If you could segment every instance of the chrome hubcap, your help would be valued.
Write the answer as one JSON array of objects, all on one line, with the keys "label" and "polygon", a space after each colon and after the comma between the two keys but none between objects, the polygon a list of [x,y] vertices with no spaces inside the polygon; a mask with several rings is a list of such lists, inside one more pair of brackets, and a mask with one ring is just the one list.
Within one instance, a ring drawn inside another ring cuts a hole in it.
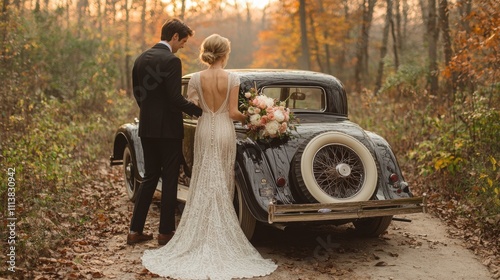
[{"label": "chrome hubcap", "polygon": [[336,166],[336,171],[339,176],[344,177],[348,177],[351,173],[351,167],[348,165],[344,163],[341,163]]}]

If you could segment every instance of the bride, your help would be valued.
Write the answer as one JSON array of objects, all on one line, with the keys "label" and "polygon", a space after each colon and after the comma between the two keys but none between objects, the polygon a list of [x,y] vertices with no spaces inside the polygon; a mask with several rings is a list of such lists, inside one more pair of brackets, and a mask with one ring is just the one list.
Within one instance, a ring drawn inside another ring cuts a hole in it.
[{"label": "bride", "polygon": [[214,33],[205,39],[201,45],[200,54],[201,61],[208,65],[208,69],[195,73],[189,81],[188,90],[188,98],[203,109],[203,114],[199,119],[195,135],[194,154],[194,162],[188,198],[178,228],[171,240],[163,247],[153,250],[146,250],[142,258],[143,265],[154,274],[180,279],[218,279],[247,278],[268,275],[278,267],[273,261],[263,258],[247,239],[241,229],[232,203],[234,192],[234,168],[236,153],[236,138],[233,120],[244,123],[246,118],[238,109],[239,77],[224,70],[230,51],[230,43],[228,39]]}]

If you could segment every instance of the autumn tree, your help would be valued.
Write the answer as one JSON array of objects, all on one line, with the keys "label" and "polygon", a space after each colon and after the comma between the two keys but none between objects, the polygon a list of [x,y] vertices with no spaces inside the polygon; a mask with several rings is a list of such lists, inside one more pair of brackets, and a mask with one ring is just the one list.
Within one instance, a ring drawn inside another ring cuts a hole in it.
[{"label": "autumn tree", "polygon": [[[375,92],[378,92],[382,85],[382,81],[384,70],[384,60],[387,53],[387,48],[389,36],[389,32],[393,22],[393,0],[386,0],[386,6],[387,6],[385,23],[383,31],[383,36],[381,48],[380,53],[381,51],[376,81],[376,85]],[[396,43],[393,44],[396,45]]]},{"label": "autumn tree", "polygon": [[[349,35],[349,27],[346,23],[346,17],[344,13],[344,8],[347,3],[341,3],[331,0],[323,0],[311,2],[305,2],[305,20],[301,25],[300,6],[299,1],[280,1],[279,6],[270,11],[268,29],[263,31],[259,35],[260,48],[255,53],[253,66],[257,67],[286,68],[294,68],[308,69],[334,74],[345,75],[344,68],[349,60],[342,53],[348,52],[350,42]],[[300,61],[304,52],[308,57],[308,62]],[[304,51],[304,43],[308,46]],[[306,32],[302,31],[305,27]]]},{"label": "autumn tree", "polygon": [[439,73],[438,66],[437,47],[439,34],[439,30],[437,16],[437,7],[436,0],[429,0],[428,3],[427,26],[427,33],[428,55],[428,68],[429,86],[429,90],[431,94],[436,95],[438,92],[438,81]]},{"label": "autumn tree", "polygon": [[480,0],[472,6],[470,1],[460,1],[458,6],[460,17],[461,29],[454,32],[454,38],[453,43],[455,47],[455,51],[451,58],[449,65],[444,72],[445,77],[449,77],[456,73],[456,78],[462,90],[466,90],[471,93],[482,87],[491,88],[493,91],[488,95],[492,105],[497,103],[492,101],[499,97],[498,90],[493,90],[498,85],[498,77],[500,77],[500,37],[498,34],[498,26],[500,26],[500,2],[493,0]]},{"label": "autumn tree", "polygon": [[366,79],[368,75],[369,51],[368,53],[369,45],[369,40],[370,30],[372,22],[375,5],[378,0],[363,0],[361,6],[362,18],[360,32],[358,39],[357,49],[356,54],[356,63],[354,75],[354,81],[357,92],[361,90],[363,82],[367,82]]},{"label": "autumn tree", "polygon": [[299,12],[300,32],[301,52],[299,58],[299,67],[306,70],[310,70],[310,54],[309,49],[310,47],[308,41],[307,19],[306,12],[306,0],[299,0]]}]

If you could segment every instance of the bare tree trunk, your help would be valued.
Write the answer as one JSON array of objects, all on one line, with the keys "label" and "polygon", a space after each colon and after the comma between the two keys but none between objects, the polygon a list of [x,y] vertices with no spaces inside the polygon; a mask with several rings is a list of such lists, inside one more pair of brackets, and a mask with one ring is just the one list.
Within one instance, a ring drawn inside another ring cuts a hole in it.
[{"label": "bare tree trunk", "polygon": [[448,1],[446,0],[439,0],[439,9],[440,27],[443,33],[443,42],[445,61],[445,66],[449,66],[453,54],[452,52],[451,37],[449,23],[449,16]]},{"label": "bare tree trunk", "polygon": [[145,50],[147,48],[146,43],[145,35],[146,33],[146,17],[147,1],[145,0],[143,0],[142,4],[141,15],[141,50]]},{"label": "bare tree trunk", "polygon": [[[471,33],[471,29],[470,20],[467,18],[471,15],[472,7],[472,0],[459,0],[457,6],[458,4],[458,8],[460,15],[460,20],[462,28],[465,32],[466,33],[466,37],[468,38],[470,33]],[[458,73],[457,76],[457,83],[458,81],[457,87],[464,88],[462,89],[469,88],[470,92],[473,92],[473,88],[474,88],[471,82],[470,78],[466,77],[469,75],[465,75],[464,74],[462,78],[458,78],[459,74],[461,77],[463,73]]]},{"label": "bare tree trunk", "polygon": [[125,0],[125,6],[124,4],[125,14],[125,41],[124,45],[125,51],[125,65],[124,69],[125,77],[126,84],[125,84],[127,96],[128,96],[132,97],[133,93],[132,92],[131,78],[132,74],[131,73],[130,61],[131,57],[130,52],[130,11],[129,1],[132,1],[130,0]]},{"label": "bare tree trunk", "polygon": [[392,12],[393,4],[392,0],[386,0],[387,6],[386,16],[385,23],[383,31],[383,36],[381,48],[381,53],[378,70],[376,81],[375,95],[376,94],[377,94],[380,89],[382,85],[382,81],[384,70],[384,60],[387,53],[387,47],[389,35],[389,31],[391,26],[392,18]]},{"label": "bare tree trunk", "polygon": [[299,0],[299,8],[301,39],[301,46],[302,52],[299,61],[299,67],[306,70],[310,70],[310,59],[309,46],[307,34],[306,15],[306,5],[305,0]]},{"label": "bare tree trunk", "polygon": [[97,27],[99,34],[102,34],[102,21],[101,0],[96,0],[97,12]]},{"label": "bare tree trunk", "polygon": [[313,13],[309,13],[309,18],[311,29],[312,37],[313,41],[313,45],[312,47],[314,51],[314,56],[316,59],[316,63],[318,64],[320,71],[320,72],[324,72],[324,70],[321,57],[320,55],[319,44],[316,33],[314,18],[314,17]]},{"label": "bare tree trunk", "polygon": [[429,0],[428,12],[428,23],[427,27],[428,43],[429,69],[428,67],[429,75],[429,90],[431,95],[436,95],[438,91],[438,75],[437,52],[437,43],[439,35],[439,30],[437,27],[436,0]]},{"label": "bare tree trunk", "polygon": [[401,46],[402,36],[401,26],[402,22],[401,13],[401,9],[400,0],[395,0],[394,3],[394,15],[396,20],[395,27],[394,27],[394,23],[392,28],[394,33],[394,28],[396,29],[395,41],[394,42],[398,52],[401,52],[402,50]]},{"label": "bare tree trunk", "polygon": [[[323,69],[320,71],[325,72],[331,74],[331,61],[330,63],[331,58],[330,51],[330,47],[328,43],[329,39],[329,35],[328,30],[326,27],[323,32],[323,36],[325,42],[323,46],[325,54],[325,64],[324,68],[320,68]],[[324,15],[325,11],[323,4],[323,0],[318,0],[319,9],[318,11],[320,15]],[[318,42],[318,44],[318,50],[320,47]]]},{"label": "bare tree trunk", "polygon": [[421,8],[421,13],[424,27],[425,26],[427,27],[426,32],[423,37],[423,41],[426,42],[428,41],[428,36],[429,18],[429,13],[428,8],[424,0],[418,0],[420,8]]},{"label": "bare tree trunk", "polygon": [[[341,43],[342,44],[342,48],[338,55],[336,66],[339,77],[342,80],[347,80],[348,77],[345,74],[344,68],[345,66],[347,54],[348,42],[350,38],[349,29],[345,30],[343,38],[344,38]],[[342,2],[344,9],[344,19],[347,25],[350,26],[350,14],[348,0],[343,0]]]},{"label": "bare tree trunk", "polygon": [[360,92],[362,82],[365,82],[365,80],[368,75],[368,56],[369,36],[373,14],[375,4],[377,0],[364,0],[362,5],[363,17],[360,39],[359,40],[357,54],[357,60],[355,70],[355,82],[356,90]]},{"label": "bare tree trunk", "polygon": [[399,50],[398,45],[400,45],[396,42],[398,42],[398,38],[395,33],[394,21],[392,19],[391,21],[391,32],[393,40],[393,44],[394,62],[394,67],[396,71],[399,69],[399,63],[400,65],[399,58]]},{"label": "bare tree trunk", "polygon": [[181,12],[179,16],[179,17],[183,22],[185,17],[186,4],[186,0],[182,0],[181,3]]},{"label": "bare tree trunk", "polygon": [[408,39],[407,32],[407,28],[409,20],[408,16],[409,12],[408,13],[409,9],[408,0],[403,0],[403,8],[402,12],[403,20],[402,34],[400,42],[401,49],[402,51],[406,50],[406,46],[405,44],[407,37]]},{"label": "bare tree trunk", "polygon": [[[158,2],[157,0],[153,0],[149,2],[153,4],[150,4],[150,19],[152,19],[156,17],[157,10],[157,6]],[[150,33],[153,34],[157,31],[156,28],[155,24],[153,20],[150,20],[149,29]]]},{"label": "bare tree trunk", "polygon": [[447,92],[447,98],[455,99],[452,96],[457,86],[457,76],[454,70],[450,68],[450,64],[452,57],[453,53],[452,48],[451,37],[449,25],[449,17],[448,0],[439,0],[439,10],[440,28],[442,32],[443,36],[443,49],[445,60],[445,65],[451,72],[450,78],[447,83],[451,83],[451,86],[446,86]]},{"label": "bare tree trunk", "polygon": [[117,16],[116,17],[117,12],[116,7],[116,2],[119,0],[110,0],[111,2],[111,10],[112,22],[114,26],[116,24]]}]

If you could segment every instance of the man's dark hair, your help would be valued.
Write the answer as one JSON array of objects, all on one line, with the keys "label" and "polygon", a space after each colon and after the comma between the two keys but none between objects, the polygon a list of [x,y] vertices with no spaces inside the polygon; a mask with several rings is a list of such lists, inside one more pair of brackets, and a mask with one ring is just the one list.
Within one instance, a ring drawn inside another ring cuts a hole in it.
[{"label": "man's dark hair", "polygon": [[161,36],[161,40],[168,41],[170,41],[175,33],[178,33],[179,37],[179,41],[180,40],[188,36],[193,36],[194,32],[193,30],[182,21],[176,18],[174,18],[166,21],[162,27]]}]

